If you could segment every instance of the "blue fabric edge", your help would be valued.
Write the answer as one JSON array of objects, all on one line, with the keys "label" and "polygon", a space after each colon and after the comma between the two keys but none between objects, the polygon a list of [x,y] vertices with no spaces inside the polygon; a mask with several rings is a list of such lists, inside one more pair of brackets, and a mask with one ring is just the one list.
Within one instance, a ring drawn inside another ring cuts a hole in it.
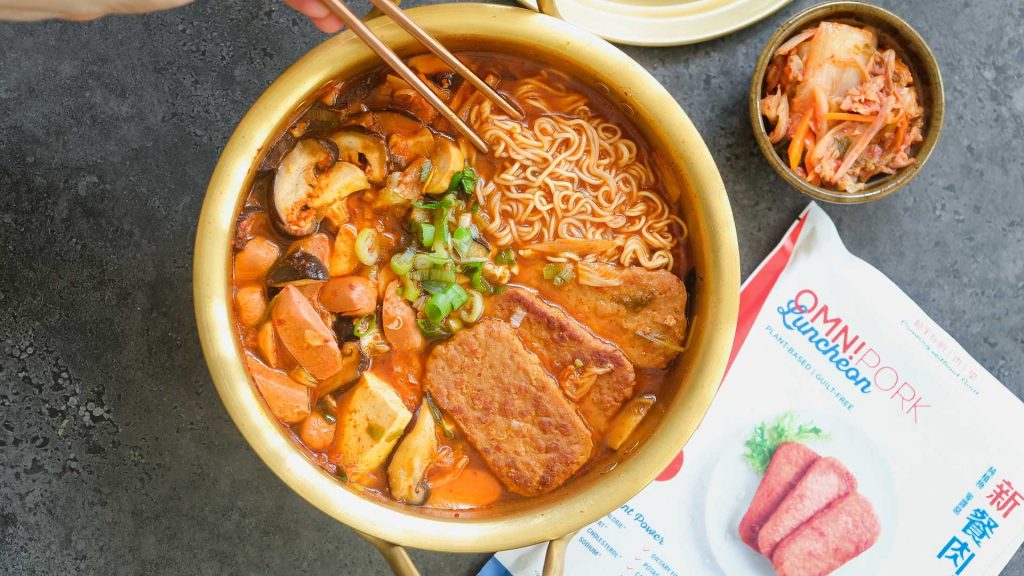
[{"label": "blue fabric edge", "polygon": [[511,572],[498,560],[496,556],[492,556],[479,572],[477,576],[513,576]]}]

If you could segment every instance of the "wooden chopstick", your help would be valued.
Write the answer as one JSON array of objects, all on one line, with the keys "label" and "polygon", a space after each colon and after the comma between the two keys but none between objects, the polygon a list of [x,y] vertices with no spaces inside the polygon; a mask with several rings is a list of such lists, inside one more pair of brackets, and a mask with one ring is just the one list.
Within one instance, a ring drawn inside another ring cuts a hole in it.
[{"label": "wooden chopstick", "polygon": [[445,47],[411,19],[391,0],[370,0],[373,5],[393,20],[435,55],[510,116],[517,119],[522,118],[523,114],[472,71]]},{"label": "wooden chopstick", "polygon": [[[321,0],[327,7],[344,21],[347,26],[375,53],[462,134],[478,149],[485,154],[489,152],[489,148],[485,141],[478,135],[450,108],[386,45],[350,10],[343,0]],[[381,10],[396,20],[399,25],[419,40],[430,50],[476,87],[485,86],[484,93],[493,100],[497,98],[503,110],[507,107],[515,109],[460,62],[388,0],[379,3],[375,0],[371,0]],[[446,56],[442,56],[435,48],[442,50]],[[522,117],[516,110],[515,117]],[[452,61],[458,64],[460,68],[456,68]]]}]

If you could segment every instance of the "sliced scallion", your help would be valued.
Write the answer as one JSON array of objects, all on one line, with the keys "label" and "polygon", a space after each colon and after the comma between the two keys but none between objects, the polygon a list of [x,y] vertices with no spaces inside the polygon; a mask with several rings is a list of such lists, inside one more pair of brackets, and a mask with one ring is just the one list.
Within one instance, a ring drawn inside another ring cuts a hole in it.
[{"label": "sliced scallion", "polygon": [[346,473],[341,465],[337,465],[335,469],[334,474],[341,482],[346,483],[348,482],[348,477]]},{"label": "sliced scallion", "polygon": [[457,278],[456,270],[446,267],[435,267],[425,270],[419,271],[420,280],[442,282],[448,284],[456,282]]},{"label": "sliced scallion", "polygon": [[508,247],[500,251],[499,251],[495,258],[495,264],[510,266],[516,264],[516,258],[514,249],[512,247]]},{"label": "sliced scallion", "polygon": [[451,243],[451,234],[448,227],[448,219],[450,212],[449,207],[443,207],[435,210],[434,221],[435,232],[432,245],[435,254],[442,257],[448,257],[448,249]]},{"label": "sliced scallion", "polygon": [[454,195],[448,194],[438,201],[424,202],[413,201],[412,204],[417,208],[428,210],[435,210],[441,208],[446,208],[452,206],[454,202]]},{"label": "sliced scallion", "polygon": [[462,171],[456,172],[453,176],[448,189],[449,192],[461,192],[468,195],[473,193],[476,184],[479,178],[477,174],[473,168],[467,164]]},{"label": "sliced scallion", "polygon": [[544,266],[542,273],[544,278],[551,281],[556,286],[562,286],[572,281],[574,275],[571,265],[550,263]]},{"label": "sliced scallion", "polygon": [[432,254],[421,253],[414,256],[413,267],[417,270],[423,270],[438,267],[443,267],[452,263],[452,259],[448,257],[442,257]]},{"label": "sliced scallion", "polygon": [[441,325],[431,323],[428,319],[418,319],[417,324],[420,329],[422,334],[429,340],[434,340],[448,337],[452,335],[445,330]]},{"label": "sliced scallion", "polygon": [[367,266],[373,266],[377,261],[379,256],[377,244],[377,231],[372,228],[363,228],[357,235],[355,246],[355,252],[358,260],[363,264]]},{"label": "sliced scallion", "polygon": [[434,241],[435,229],[434,225],[426,222],[420,224],[421,243],[424,247],[428,248],[432,247]]},{"label": "sliced scallion", "polygon": [[465,227],[459,227],[453,232],[452,239],[453,246],[460,257],[464,258],[468,255],[473,242],[473,237],[471,231]]},{"label": "sliced scallion", "polygon": [[486,261],[477,261],[469,263],[463,265],[462,272],[468,276],[474,289],[484,294],[490,295],[494,293],[494,289],[490,284],[483,276],[483,267]]},{"label": "sliced scallion", "polygon": [[370,314],[361,317],[356,320],[353,326],[353,334],[357,337],[361,338],[373,331],[376,327],[376,314]]},{"label": "sliced scallion", "polygon": [[402,276],[402,296],[410,302],[415,302],[419,297],[421,293],[421,289],[417,282],[408,275]]},{"label": "sliced scallion", "polygon": [[463,307],[460,311],[459,316],[464,322],[472,324],[478,321],[482,316],[484,308],[484,299],[482,293],[474,289],[468,291],[470,296],[469,305]]},{"label": "sliced scallion", "polygon": [[462,287],[457,284],[450,284],[445,290],[430,297],[425,304],[424,309],[424,313],[431,322],[435,324],[441,324],[450,313],[465,304],[469,297],[468,293]]},{"label": "sliced scallion", "polygon": [[414,249],[410,248],[403,252],[394,254],[390,261],[390,266],[397,276],[405,276],[412,268],[416,253]]},{"label": "sliced scallion", "polygon": [[423,280],[421,283],[422,290],[432,295],[442,292],[447,288],[449,283],[445,282],[429,280]]}]

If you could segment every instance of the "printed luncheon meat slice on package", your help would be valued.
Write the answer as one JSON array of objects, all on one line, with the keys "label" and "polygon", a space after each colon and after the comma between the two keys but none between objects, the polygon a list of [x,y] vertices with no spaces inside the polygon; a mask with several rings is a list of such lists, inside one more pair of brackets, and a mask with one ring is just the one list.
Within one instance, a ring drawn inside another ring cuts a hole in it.
[{"label": "printed luncheon meat slice on package", "polygon": [[856,489],[856,480],[841,462],[831,457],[824,457],[814,462],[792,490],[785,497],[758,533],[758,550],[768,558],[771,558],[777,544],[807,521],[834,501]]},{"label": "printed luncheon meat slice on package", "polygon": [[[566,575],[657,576],[890,576],[998,576],[1024,539],[1024,406],[884,275],[846,250],[832,221],[812,203],[742,288],[739,319],[730,365],[711,407],[680,457],[638,495],[575,534],[566,550]],[[485,576],[541,576],[545,545],[497,553],[480,573]]]},{"label": "printed luncheon meat slice on package", "polygon": [[833,502],[830,506],[797,529],[778,545],[772,558],[773,567],[779,576],[815,576],[831,573],[869,548],[877,541],[880,529],[871,503],[857,492],[853,492]]},{"label": "printed luncheon meat slice on package", "polygon": [[782,501],[796,485],[815,461],[819,460],[819,455],[802,444],[794,442],[785,442],[778,447],[755,493],[751,504],[739,525],[739,533],[743,541],[755,551],[759,551],[758,542],[758,533]]}]

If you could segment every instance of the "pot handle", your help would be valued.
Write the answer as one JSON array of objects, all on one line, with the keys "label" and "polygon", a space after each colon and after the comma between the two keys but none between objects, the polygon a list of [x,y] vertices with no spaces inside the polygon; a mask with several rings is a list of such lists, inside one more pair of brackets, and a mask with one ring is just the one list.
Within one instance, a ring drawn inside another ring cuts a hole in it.
[{"label": "pot handle", "polygon": [[564,563],[565,553],[569,543],[573,540],[577,532],[573,531],[563,536],[548,542],[542,576],[562,576],[564,571]]},{"label": "pot handle", "polygon": [[420,576],[420,573],[412,561],[405,549],[401,546],[363,532],[354,531],[361,537],[370,543],[377,549],[387,562],[395,576]]},{"label": "pot handle", "polygon": [[[375,547],[385,559],[395,576],[420,576],[420,573],[403,547],[372,535],[359,531],[354,532]],[[575,531],[548,542],[544,565],[542,572],[543,576],[562,576],[564,571],[564,558],[567,547],[575,535]]]},{"label": "pot handle", "polygon": [[537,0],[538,8],[539,12],[556,18],[563,19],[556,5],[556,0]]}]

